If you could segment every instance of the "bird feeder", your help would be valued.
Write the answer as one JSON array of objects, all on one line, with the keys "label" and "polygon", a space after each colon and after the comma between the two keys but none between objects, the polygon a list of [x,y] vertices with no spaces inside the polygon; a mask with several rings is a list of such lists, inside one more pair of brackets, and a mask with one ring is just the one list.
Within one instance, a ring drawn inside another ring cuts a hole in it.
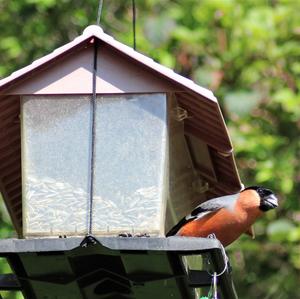
[{"label": "bird feeder", "polygon": [[236,168],[229,136],[217,101],[212,92],[179,75],[119,42],[103,32],[99,26],[89,26],[79,37],[0,81],[0,189],[19,236],[28,237],[85,236],[88,232],[98,236],[115,235],[122,233],[147,233],[154,236],[163,236],[176,222],[196,205],[210,198],[239,191],[241,184]]}]

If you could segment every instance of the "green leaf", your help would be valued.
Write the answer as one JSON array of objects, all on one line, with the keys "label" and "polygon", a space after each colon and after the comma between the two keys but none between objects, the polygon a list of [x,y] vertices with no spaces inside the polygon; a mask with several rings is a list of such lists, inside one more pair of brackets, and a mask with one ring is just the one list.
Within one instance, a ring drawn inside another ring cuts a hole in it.
[{"label": "green leaf", "polygon": [[249,91],[239,90],[237,91],[233,91],[226,94],[224,99],[225,105],[230,112],[235,114],[239,116],[242,116],[250,113],[253,108],[257,105],[261,98],[261,97],[260,93],[253,91]]},{"label": "green leaf", "polygon": [[280,219],[269,224],[267,228],[267,233],[269,237],[272,241],[284,241],[288,239],[288,236],[289,234],[295,227],[293,223],[287,219]]}]

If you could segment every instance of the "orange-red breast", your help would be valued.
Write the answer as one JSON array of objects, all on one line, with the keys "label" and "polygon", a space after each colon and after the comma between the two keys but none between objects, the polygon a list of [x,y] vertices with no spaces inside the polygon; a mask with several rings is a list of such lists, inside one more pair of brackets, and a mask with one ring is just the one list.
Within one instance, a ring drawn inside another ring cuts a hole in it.
[{"label": "orange-red breast", "polygon": [[229,245],[238,238],[241,234],[246,233],[254,236],[252,225],[258,217],[262,216],[263,213],[278,206],[278,201],[272,190],[257,186],[252,186],[243,190],[239,193],[216,198],[207,201],[201,204],[194,209],[191,214],[185,217],[176,225],[170,230],[167,236],[176,235],[181,236],[202,237],[206,237],[211,234],[215,234],[216,238],[225,246]]}]

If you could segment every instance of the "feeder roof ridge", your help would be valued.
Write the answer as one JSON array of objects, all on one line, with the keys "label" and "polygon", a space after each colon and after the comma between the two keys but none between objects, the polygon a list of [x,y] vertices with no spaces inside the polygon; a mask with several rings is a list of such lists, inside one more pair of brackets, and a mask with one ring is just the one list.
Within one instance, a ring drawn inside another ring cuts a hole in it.
[{"label": "feeder roof ridge", "polygon": [[61,55],[93,37],[95,37],[129,57],[167,78],[199,94],[217,103],[217,100],[212,92],[212,91],[200,86],[193,81],[176,73],[171,69],[156,62],[152,59],[142,54],[130,47],[116,40],[111,36],[105,33],[101,27],[97,25],[90,25],[84,29],[83,34],[77,37],[70,42],[56,49],[52,52],[42,57],[37,59],[30,64],[14,72],[9,76],[1,80],[0,81],[0,93],[16,81],[37,68],[55,59],[57,56]]}]

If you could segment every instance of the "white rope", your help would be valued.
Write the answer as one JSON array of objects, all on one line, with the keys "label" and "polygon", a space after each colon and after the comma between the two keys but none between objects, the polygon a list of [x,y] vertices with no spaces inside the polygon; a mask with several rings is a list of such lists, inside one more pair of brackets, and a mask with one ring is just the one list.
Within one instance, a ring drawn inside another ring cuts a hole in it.
[{"label": "white rope", "polygon": [[[223,245],[222,244],[221,242],[220,245],[221,243],[221,247],[223,258],[225,265],[223,270],[219,273],[213,272],[215,273],[210,273],[209,270],[206,270],[210,276],[214,277],[214,276],[218,277],[222,275],[227,271],[228,267],[228,260],[229,260]],[[216,239],[217,239],[215,235],[216,234],[211,234],[207,236],[209,237],[207,238]]]}]

